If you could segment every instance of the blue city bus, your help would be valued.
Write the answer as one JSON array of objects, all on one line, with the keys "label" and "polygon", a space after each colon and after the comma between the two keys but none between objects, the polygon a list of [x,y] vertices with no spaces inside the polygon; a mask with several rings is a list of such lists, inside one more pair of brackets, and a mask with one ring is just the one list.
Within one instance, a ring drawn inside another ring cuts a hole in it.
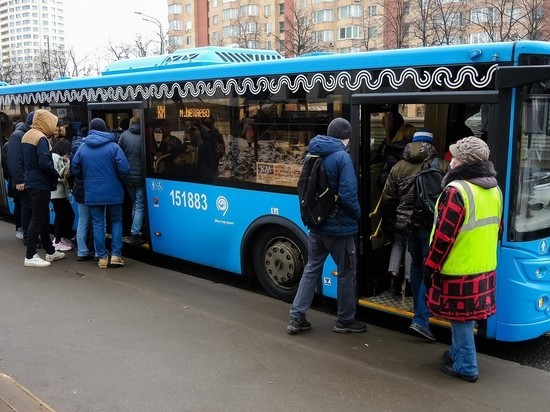
[{"label": "blue city bus", "polygon": [[[7,121],[2,123],[4,137],[13,130],[12,123],[34,109],[45,108],[57,115],[70,138],[81,125],[98,116],[118,135],[121,124],[130,117],[140,117],[146,175],[147,217],[143,235],[152,252],[255,278],[271,296],[291,302],[307,259],[307,229],[301,221],[295,187],[310,139],[325,132],[330,120],[340,116],[350,120],[355,134],[349,145],[359,179],[362,214],[358,239],[358,305],[405,316],[412,317],[412,298],[395,298],[390,291],[387,269],[391,243],[380,230],[380,188],[375,184],[380,171],[380,147],[394,137],[386,119],[400,115],[405,123],[431,129],[441,156],[464,128],[488,142],[505,200],[504,221],[497,274],[497,313],[477,327],[478,335],[504,341],[518,341],[538,337],[550,331],[550,44],[543,42],[518,42],[464,45],[344,54],[320,54],[286,59],[272,51],[208,47],[176,51],[172,54],[111,63],[98,77],[60,79],[44,82],[0,87],[0,110]],[[337,270],[333,261],[328,260],[317,291],[326,297],[336,298]]]}]

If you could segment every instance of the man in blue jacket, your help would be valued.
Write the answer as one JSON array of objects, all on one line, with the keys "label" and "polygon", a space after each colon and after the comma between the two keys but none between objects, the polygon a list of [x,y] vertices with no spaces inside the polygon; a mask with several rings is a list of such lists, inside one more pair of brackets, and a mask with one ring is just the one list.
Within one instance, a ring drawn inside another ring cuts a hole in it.
[{"label": "man in blue jacket", "polygon": [[287,327],[288,332],[293,334],[310,329],[312,324],[306,319],[306,313],[312,302],[317,285],[321,276],[324,263],[329,253],[337,265],[338,273],[338,318],[332,330],[338,333],[358,333],[366,331],[366,325],[355,320],[356,306],[356,237],[360,215],[357,180],[352,160],[346,148],[352,133],[351,123],[342,118],[336,118],[328,125],[327,136],[319,135],[313,138],[309,145],[309,153],[323,157],[329,186],[339,195],[338,206],[322,225],[316,228],[309,228],[308,253],[308,262],[304,269],[295,299],[290,310],[291,321]]},{"label": "man in blue jacket", "polygon": [[103,269],[109,267],[109,256],[105,244],[105,227],[106,211],[108,211],[110,219],[112,232],[110,265],[115,268],[125,265],[122,256],[122,207],[124,196],[122,183],[126,183],[130,172],[129,164],[121,148],[116,142],[114,135],[108,132],[105,122],[99,118],[94,118],[89,124],[89,133],[74,155],[71,165],[71,172],[76,176],[82,176],[84,180],[84,202],[89,208],[92,219],[95,252],[99,259],[98,266]]}]

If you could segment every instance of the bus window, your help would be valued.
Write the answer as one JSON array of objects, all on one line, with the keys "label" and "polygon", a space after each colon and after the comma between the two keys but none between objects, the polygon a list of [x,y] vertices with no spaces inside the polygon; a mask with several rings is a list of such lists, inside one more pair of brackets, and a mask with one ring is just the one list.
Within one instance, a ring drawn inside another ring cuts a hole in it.
[{"label": "bus window", "polygon": [[515,180],[516,188],[516,197],[512,215],[514,216],[513,225],[515,232],[515,240],[524,240],[541,238],[547,236],[550,232],[550,124],[549,120],[550,106],[550,96],[547,89],[541,90],[537,87],[532,87],[536,94],[528,93],[523,95],[520,112],[520,130],[516,153],[519,170],[519,177]]}]

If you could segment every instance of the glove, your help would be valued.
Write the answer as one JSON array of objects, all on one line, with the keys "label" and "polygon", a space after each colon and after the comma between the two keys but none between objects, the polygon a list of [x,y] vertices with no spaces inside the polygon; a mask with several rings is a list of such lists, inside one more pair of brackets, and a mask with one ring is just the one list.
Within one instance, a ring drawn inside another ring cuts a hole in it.
[{"label": "glove", "polygon": [[423,278],[426,289],[428,290],[431,288],[432,284],[432,276],[434,272],[434,270],[433,269],[426,266],[424,268],[423,274]]}]

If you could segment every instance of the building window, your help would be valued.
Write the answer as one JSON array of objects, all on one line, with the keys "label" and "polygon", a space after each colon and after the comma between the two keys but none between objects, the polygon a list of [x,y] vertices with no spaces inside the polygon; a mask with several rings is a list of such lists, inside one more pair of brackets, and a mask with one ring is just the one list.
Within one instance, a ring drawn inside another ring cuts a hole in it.
[{"label": "building window", "polygon": [[222,15],[222,21],[224,21],[238,18],[238,9],[234,8],[230,8],[232,9],[227,9],[223,10]]},{"label": "building window", "polygon": [[271,23],[268,23],[264,24],[264,33],[267,35],[271,34],[273,30],[273,24]]},{"label": "building window", "polygon": [[377,15],[377,6],[375,5],[368,7],[368,14],[371,18],[372,17]]},{"label": "building window", "polygon": [[285,31],[285,22],[279,22],[279,33],[284,33]]},{"label": "building window", "polygon": [[368,34],[369,38],[373,38],[377,37],[377,32],[378,28],[376,27],[370,26],[372,27],[368,27]]},{"label": "building window", "polygon": [[357,5],[350,5],[346,6],[340,7],[338,9],[338,15],[340,19],[347,18],[356,18],[361,16],[361,6]]},{"label": "building window", "polygon": [[181,20],[171,20],[173,21],[169,21],[169,29],[172,30],[182,30],[182,27],[183,25]]},{"label": "building window", "polygon": [[313,12],[313,23],[332,22],[333,20],[333,10],[331,9],[327,9],[323,10],[318,10]]},{"label": "building window", "polygon": [[259,12],[259,6],[257,5],[245,5],[240,8],[240,15],[243,17],[254,16],[258,16]]},{"label": "building window", "polygon": [[469,36],[469,43],[475,44],[480,43],[488,43],[489,39],[487,33],[483,32],[478,32],[480,33],[471,33]]},{"label": "building window", "polygon": [[339,39],[356,39],[360,38],[361,30],[362,29],[358,26],[351,26],[347,27],[344,27],[339,29]]},{"label": "building window", "polygon": [[168,14],[181,14],[182,12],[182,5],[180,4],[170,4],[172,5],[168,5]]},{"label": "building window", "polygon": [[213,24],[216,25],[217,25],[219,21],[219,17],[218,15],[214,15],[213,18]]},{"label": "building window", "polygon": [[282,4],[279,4],[279,13],[280,15],[284,15],[285,14],[284,3],[280,3]]},{"label": "building window", "polygon": [[267,5],[264,5],[263,8],[263,13],[264,17],[269,17],[271,14],[271,4]]},{"label": "building window", "polygon": [[168,41],[170,46],[181,46],[182,44],[182,37],[180,36],[169,36],[169,37]]},{"label": "building window", "polygon": [[192,4],[186,4],[185,9],[187,14],[191,13],[192,8],[191,5]]},{"label": "building window", "polygon": [[313,38],[315,42],[332,42],[334,39],[334,35],[333,30],[320,30],[322,31],[317,31],[313,33]]}]

